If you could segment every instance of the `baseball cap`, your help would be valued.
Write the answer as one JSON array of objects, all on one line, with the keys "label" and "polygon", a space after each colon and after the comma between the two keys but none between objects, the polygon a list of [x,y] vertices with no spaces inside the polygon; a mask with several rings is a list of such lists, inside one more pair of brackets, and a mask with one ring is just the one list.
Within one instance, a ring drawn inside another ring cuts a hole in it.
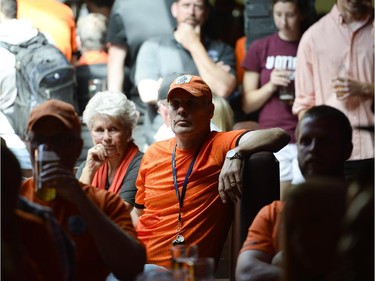
[{"label": "baseball cap", "polygon": [[167,95],[171,84],[176,78],[183,75],[183,73],[180,73],[174,72],[165,76],[162,80],[160,87],[158,91],[158,100],[162,100],[167,99]]},{"label": "baseball cap", "polygon": [[28,131],[32,130],[37,121],[45,117],[49,116],[54,117],[61,121],[65,126],[68,129],[80,135],[81,131],[80,119],[75,110],[74,106],[68,103],[61,101],[62,100],[51,99],[33,108],[30,115],[27,127]]},{"label": "baseball cap", "polygon": [[185,74],[185,75],[180,76],[175,79],[170,86],[170,88],[167,96],[168,102],[172,95],[176,93],[178,89],[180,89],[184,90],[194,96],[198,97],[207,96],[211,101],[212,99],[212,94],[211,90],[207,84],[198,76]]}]

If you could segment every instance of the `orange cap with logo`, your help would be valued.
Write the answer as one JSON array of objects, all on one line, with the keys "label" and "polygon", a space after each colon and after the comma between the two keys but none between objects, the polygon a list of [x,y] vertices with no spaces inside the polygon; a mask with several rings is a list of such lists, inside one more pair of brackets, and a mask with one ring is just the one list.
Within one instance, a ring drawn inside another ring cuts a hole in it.
[{"label": "orange cap with logo", "polygon": [[178,91],[178,90],[183,90],[194,96],[199,97],[205,96],[210,100],[212,100],[212,94],[211,90],[207,84],[203,81],[201,77],[193,75],[189,75],[185,74],[185,75],[180,76],[175,79],[170,86],[169,91],[167,97],[168,102],[174,94],[175,95]]}]

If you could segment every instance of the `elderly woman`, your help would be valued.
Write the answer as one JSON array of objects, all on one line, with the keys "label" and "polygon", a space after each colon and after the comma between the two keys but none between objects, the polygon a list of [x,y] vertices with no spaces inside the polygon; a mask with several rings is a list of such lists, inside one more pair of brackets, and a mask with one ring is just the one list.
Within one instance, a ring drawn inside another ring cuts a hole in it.
[{"label": "elderly woman", "polygon": [[137,146],[132,139],[132,132],[136,125],[138,117],[138,113],[133,102],[128,100],[124,94],[116,92],[99,92],[92,97],[88,103],[83,114],[83,120],[88,126],[94,146],[88,150],[86,161],[81,164],[77,171],[76,176],[81,182],[116,193],[122,198],[127,206],[132,209],[135,203],[136,188],[135,183],[143,153],[139,151]]}]

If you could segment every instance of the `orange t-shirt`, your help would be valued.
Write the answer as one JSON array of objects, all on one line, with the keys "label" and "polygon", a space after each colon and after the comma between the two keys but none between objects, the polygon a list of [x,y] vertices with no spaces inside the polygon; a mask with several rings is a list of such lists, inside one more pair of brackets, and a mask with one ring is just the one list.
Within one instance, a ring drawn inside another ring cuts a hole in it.
[{"label": "orange t-shirt", "polygon": [[[226,152],[236,146],[236,141],[246,131],[242,130],[238,130],[222,133],[212,132],[202,147],[196,160],[191,174],[189,178],[182,210],[181,233],[185,239],[185,244],[197,244],[199,249],[199,256],[206,257],[214,257],[218,262],[233,216],[233,204],[230,202],[223,204],[218,192],[218,178],[225,159]],[[144,212],[140,217],[136,229],[139,238],[146,246],[148,262],[166,267],[170,267],[172,241],[176,238],[179,206],[174,186],[172,171],[172,152],[176,143],[175,138],[152,144],[144,154],[136,183],[137,188],[136,203],[145,207]],[[196,151],[187,151],[176,149],[176,162],[177,178],[180,195],[185,176]]]},{"label": "orange t-shirt", "polygon": [[71,63],[72,60],[72,54],[77,52],[76,35],[76,28],[74,15],[72,9],[68,6],[56,0],[17,0],[18,6],[17,18],[22,18],[30,20],[37,29],[45,34],[54,41],[54,43],[62,52]]},{"label": "orange t-shirt", "polygon": [[237,82],[242,85],[243,81],[244,74],[245,70],[242,66],[242,63],[245,57],[246,53],[246,37],[244,36],[242,37],[241,37],[236,41],[235,48],[236,69],[237,77]]},{"label": "orange t-shirt", "polygon": [[280,221],[282,209],[284,205],[284,203],[280,201],[275,201],[270,204],[265,206],[260,210],[252,223],[249,228],[247,237],[242,247],[240,252],[243,252],[247,250],[256,250],[260,251],[265,252],[273,256],[279,251],[280,251],[279,238]]},{"label": "orange t-shirt", "polygon": [[[69,237],[75,243],[76,249],[76,280],[87,281],[104,280],[110,272],[108,268],[104,263],[101,257],[95,242],[93,238],[87,230],[85,223],[76,207],[70,203],[58,197],[54,200],[48,203],[38,199],[35,195],[34,188],[34,181],[31,177],[23,183],[20,191],[21,195],[33,202],[52,208],[54,215]],[[132,224],[129,210],[118,195],[87,185],[81,184],[82,188],[88,197],[116,224],[129,235],[136,238],[136,233]]]},{"label": "orange t-shirt", "polygon": [[84,52],[78,61],[76,65],[77,66],[89,65],[96,64],[107,64],[108,60],[108,56],[107,52],[103,51],[99,51],[93,50],[92,51],[88,51]]}]

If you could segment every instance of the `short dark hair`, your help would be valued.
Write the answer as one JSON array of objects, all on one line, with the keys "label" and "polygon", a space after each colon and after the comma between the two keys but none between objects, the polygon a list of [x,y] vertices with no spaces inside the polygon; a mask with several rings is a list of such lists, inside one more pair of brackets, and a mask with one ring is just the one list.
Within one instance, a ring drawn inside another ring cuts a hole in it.
[{"label": "short dark hair", "polygon": [[283,3],[289,2],[294,3],[297,7],[299,11],[302,15],[307,15],[309,11],[309,1],[303,0],[273,0],[272,3],[272,8],[276,3],[280,2],[284,2]]},{"label": "short dark hair", "polygon": [[[326,105],[318,105],[320,106],[315,106],[307,110],[303,115],[299,122],[299,123],[305,118],[309,117],[315,120],[320,119],[330,119],[334,121],[339,127],[344,143],[348,143],[352,142],[352,127],[349,120],[345,114],[341,111],[333,107]],[[298,134],[299,126],[297,126],[296,134]]]},{"label": "short dark hair", "polygon": [[[208,0],[206,0],[204,1],[205,7],[209,7],[210,5],[210,1]],[[176,3],[180,1],[181,0],[175,0]]]},{"label": "short dark hair", "polygon": [[8,19],[15,19],[17,16],[17,1],[15,0],[1,0],[0,8],[0,12]]},{"label": "short dark hair", "polygon": [[95,4],[96,6],[101,7],[106,7],[111,8],[113,6],[114,0],[86,0],[83,2],[90,2]]},{"label": "short dark hair", "polygon": [[285,3],[289,2],[294,3],[298,9],[300,13],[304,18],[301,23],[301,31],[303,32],[307,30],[316,20],[317,18],[315,8],[315,1],[309,0],[273,0],[272,3],[272,8],[276,3],[281,2]]}]

